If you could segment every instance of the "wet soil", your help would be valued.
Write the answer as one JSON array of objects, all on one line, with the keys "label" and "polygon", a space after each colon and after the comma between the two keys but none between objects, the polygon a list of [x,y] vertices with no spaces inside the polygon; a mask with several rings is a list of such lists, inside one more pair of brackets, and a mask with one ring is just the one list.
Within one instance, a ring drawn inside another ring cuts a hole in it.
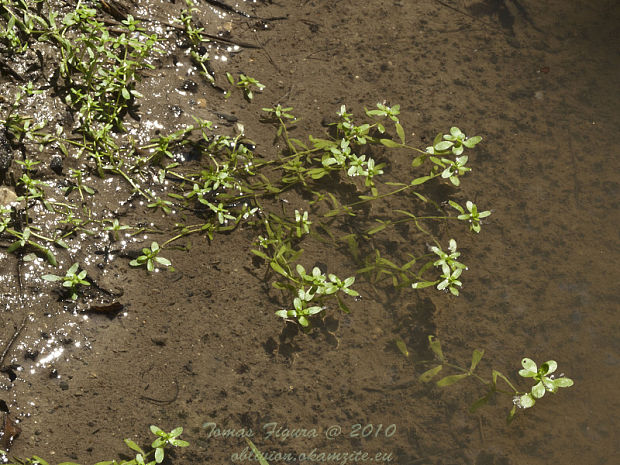
[{"label": "wet soil", "polygon": [[[322,133],[321,121],[334,115],[343,103],[357,114],[378,102],[399,103],[406,135],[422,147],[452,125],[485,138],[470,158],[471,173],[465,178],[458,195],[494,212],[479,235],[438,231],[444,242],[455,233],[468,268],[461,297],[455,298],[432,289],[397,291],[358,279],[355,286],[363,296],[346,315],[332,308],[325,320],[307,334],[273,316],[281,304],[249,250],[257,232],[245,227],[211,241],[192,237],[191,252],[167,251],[177,271],[148,275],[120,258],[105,265],[105,272],[89,269],[125,308],[116,317],[76,315],[54,296],[26,283],[20,300],[15,276],[16,256],[0,251],[3,348],[29,312],[34,315],[5,359],[15,376],[3,373],[1,397],[22,430],[12,447],[11,454],[92,463],[125,455],[124,437],[147,446],[151,423],[168,430],[180,425],[192,447],[176,450],[172,464],[245,462],[243,438],[221,435],[224,428],[238,436],[250,433],[261,450],[293,454],[288,460],[275,458],[269,463],[288,463],[301,454],[355,451],[385,454],[383,462],[402,464],[615,464],[620,458],[614,432],[618,430],[618,281],[614,273],[618,258],[618,104],[620,10],[614,2],[452,1],[296,1],[239,3],[253,18],[232,13],[220,20],[205,2],[199,2],[206,28],[230,28],[230,39],[258,44],[213,65],[222,84],[224,71],[248,73],[267,86],[250,104],[237,94],[226,100],[211,86],[175,63],[175,52],[159,58],[158,71],[141,82],[143,123],[151,120],[170,130],[192,121],[189,114],[215,120],[218,113],[234,116],[257,143],[257,151],[267,158],[283,147],[272,147],[273,130],[258,122],[262,107],[283,103],[304,118],[294,131],[299,138]],[[416,381],[423,368],[416,362],[430,358],[425,336],[438,335],[449,358],[466,366],[475,347],[486,351],[478,370],[488,378],[493,368],[516,380],[521,358],[558,361],[560,371],[575,380],[575,386],[546,397],[507,426],[504,417],[512,405],[511,396],[500,396],[472,415],[467,407],[485,392],[472,380],[443,389]],[[314,241],[304,250],[308,266],[320,262],[341,276],[357,269],[350,256]],[[412,230],[386,234],[386,245],[403,255],[421,246]],[[102,211],[131,196],[126,186],[118,193],[93,178]],[[136,224],[153,214],[137,201],[121,212],[126,223]],[[166,15],[180,5],[152,1],[152,14]],[[410,164],[405,154],[390,154],[395,171]],[[397,350],[394,340],[403,339],[412,353],[408,360]],[[100,244],[86,240],[82,257],[94,254]],[[42,364],[51,347],[63,347],[62,355]],[[177,92],[189,78],[198,85],[189,92]],[[304,201],[291,192],[282,198],[294,204]],[[3,73],[3,87],[12,81]]]}]

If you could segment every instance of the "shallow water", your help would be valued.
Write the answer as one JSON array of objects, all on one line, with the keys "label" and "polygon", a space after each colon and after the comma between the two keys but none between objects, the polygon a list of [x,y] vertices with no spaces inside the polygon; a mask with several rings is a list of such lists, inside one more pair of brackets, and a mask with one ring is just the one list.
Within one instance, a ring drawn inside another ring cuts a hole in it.
[{"label": "shallow water", "polygon": [[[169,429],[182,424],[191,447],[177,451],[173,463],[245,463],[245,434],[276,463],[322,460],[321,453],[359,451],[388,464],[478,464],[617,463],[618,400],[617,283],[613,270],[618,260],[618,152],[614,144],[620,125],[618,89],[620,10],[613,2],[449,1],[342,2],[238,3],[259,18],[287,17],[267,22],[230,14],[232,38],[261,45],[262,49],[247,49],[213,65],[218,76],[228,70],[248,73],[268,87],[249,104],[237,94],[226,100],[185,66],[182,51],[160,58],[161,78],[144,79],[139,90],[150,97],[140,106],[144,118],[172,130],[190,121],[190,114],[214,120],[216,111],[237,117],[264,157],[274,156],[273,130],[257,122],[262,107],[282,102],[304,119],[294,131],[301,139],[324,132],[320,120],[333,117],[343,103],[359,115],[378,101],[401,105],[401,120],[410,141],[423,148],[452,125],[485,139],[470,155],[470,172],[458,190],[434,191],[494,211],[479,235],[468,234],[463,225],[435,226],[443,244],[454,235],[469,269],[463,275],[464,288],[458,299],[432,289],[395,291],[389,286],[373,286],[359,276],[356,286],[364,298],[352,303],[350,315],[331,310],[325,322],[307,336],[272,315],[280,304],[249,251],[256,232],[246,227],[212,241],[192,237],[192,252],[168,251],[178,272],[147,275],[116,258],[99,277],[108,289],[122,289],[125,312],[114,319],[77,313],[35,287],[26,285],[27,304],[16,297],[13,256],[2,253],[3,347],[28,311],[35,315],[9,356],[23,371],[14,382],[3,378],[2,396],[23,430],[10,451],[17,456],[39,455],[52,461],[75,460],[85,464],[113,458],[124,451],[123,437],[147,445],[150,423]],[[520,411],[511,426],[504,423],[512,398],[503,394],[472,415],[467,408],[485,392],[473,379],[445,388],[419,382],[428,334],[438,335],[449,360],[468,366],[473,349],[486,350],[478,372],[488,379],[493,368],[516,380],[523,356],[542,362],[553,358],[576,385],[544,397],[532,410]],[[357,268],[350,256],[311,240],[305,249],[307,267],[318,261],[343,277]],[[398,256],[425,250],[424,238],[412,227],[385,234],[377,246]],[[102,212],[117,210],[115,188],[94,179]],[[390,152],[391,177],[409,169],[410,155]],[[147,207],[136,204],[122,213],[130,225],[149,219]],[[44,346],[65,348],[58,358],[29,374],[29,368],[44,360]],[[200,83],[194,95],[176,90],[188,78]],[[412,354],[407,359],[396,349],[395,338],[404,340]],[[304,202],[292,192],[282,197],[296,206]],[[413,198],[388,203],[386,208],[401,208]],[[170,109],[176,104],[184,110],[178,119]],[[41,353],[34,360],[24,355],[35,348]],[[163,11],[176,6],[156,3]],[[100,243],[84,240],[95,250]]]}]

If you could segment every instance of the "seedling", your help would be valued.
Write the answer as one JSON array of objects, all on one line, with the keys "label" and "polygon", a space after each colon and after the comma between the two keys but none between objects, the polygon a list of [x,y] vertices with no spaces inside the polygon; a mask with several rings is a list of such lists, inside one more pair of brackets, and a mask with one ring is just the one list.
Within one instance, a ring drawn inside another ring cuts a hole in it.
[{"label": "seedling", "polygon": [[249,102],[253,99],[253,88],[258,89],[256,90],[261,91],[266,87],[257,80],[242,73],[239,75],[239,79],[236,83],[233,75],[228,72],[226,74],[227,78],[231,85],[235,86],[243,91],[244,95]]},{"label": "seedling", "polygon": [[514,398],[515,405],[525,409],[530,408],[548,392],[556,393],[560,387],[569,387],[574,384],[573,380],[569,378],[563,377],[563,374],[556,378],[553,374],[557,369],[557,363],[553,360],[543,363],[539,369],[535,362],[529,358],[525,358],[521,361],[523,368],[519,371],[519,375],[525,378],[531,378],[539,382],[533,386],[529,392]]},{"label": "seedling", "polygon": [[153,272],[158,264],[165,266],[171,266],[171,261],[163,257],[159,256],[161,249],[157,242],[152,242],[150,248],[142,248],[142,254],[136,259],[132,260],[129,264],[135,267],[142,266],[146,266],[146,268],[149,272]]},{"label": "seedling", "polygon": [[295,210],[295,214],[296,232],[297,237],[300,238],[305,234],[310,234],[309,226],[313,223],[308,220],[308,213],[309,212],[305,211],[301,213],[297,210]]},{"label": "seedling", "polygon": [[483,139],[479,136],[469,138],[457,127],[451,127],[449,134],[445,134],[436,138],[434,144],[430,153],[440,154],[441,155],[445,153],[450,152],[456,156],[460,156],[463,152],[465,147],[472,149]]},{"label": "seedling", "polygon": [[119,241],[119,235],[120,231],[131,229],[131,227],[127,225],[121,225],[117,219],[113,220],[107,220],[110,224],[104,227],[104,231],[109,231],[112,237],[115,241]]},{"label": "seedling", "polygon": [[[420,289],[437,284],[437,290],[449,290],[453,295],[458,296],[459,292],[458,287],[462,287],[462,283],[459,278],[463,271],[468,269],[465,265],[455,260],[460,257],[460,252],[457,252],[457,244],[454,239],[450,239],[449,244],[449,254],[443,251],[440,247],[436,246],[431,247],[432,252],[439,256],[439,260],[432,262],[432,265],[441,269],[442,273],[439,279],[434,281],[419,281],[412,284],[412,288],[416,289]],[[427,263],[423,269],[427,267]]]},{"label": "seedling", "polygon": [[[130,439],[125,439],[124,442],[136,454],[134,459],[117,461],[113,460],[100,461],[95,465],[155,465],[163,462],[165,457],[165,450],[172,447],[187,447],[190,443],[177,438],[183,431],[182,427],[175,428],[170,433],[166,433],[157,426],[152,425],[150,429],[158,437],[151,445],[152,449],[147,451],[143,450],[137,443]],[[4,451],[0,450],[0,462],[9,465],[50,465],[47,461],[40,457],[35,455],[28,459],[21,459],[15,458],[14,461],[9,461],[8,454]],[[80,465],[74,462],[63,462],[58,465]],[[154,460],[147,461],[152,455]]]},{"label": "seedling", "polygon": [[161,463],[164,458],[164,449],[166,446],[181,447],[187,447],[190,443],[176,438],[183,432],[183,427],[178,427],[174,429],[168,434],[156,426],[151,425],[150,429],[152,433],[159,437],[150,445],[155,451],[154,457],[156,463]]},{"label": "seedling", "polygon": [[479,233],[481,229],[481,218],[489,217],[492,213],[489,211],[478,212],[477,206],[473,202],[469,201],[466,202],[467,214],[465,211],[460,205],[453,201],[449,201],[450,205],[462,214],[457,217],[459,220],[468,221],[470,224],[470,230]]},{"label": "seedling", "polygon": [[315,305],[313,306],[308,306],[309,302],[314,298],[314,294],[310,293],[303,289],[300,289],[297,297],[294,298],[293,303],[293,309],[276,311],[275,314],[281,318],[288,319],[297,320],[300,325],[304,327],[309,327],[309,322],[308,317],[317,314],[324,310],[324,307]]},{"label": "seedling", "polygon": [[[485,395],[472,404],[470,409],[472,413],[485,404],[497,393],[513,395],[513,406],[508,415],[507,422],[512,421],[518,408],[526,409],[532,407],[538,399],[542,398],[547,391],[556,393],[560,387],[569,387],[574,384],[572,380],[561,375],[556,379],[552,374],[557,370],[557,363],[552,360],[545,363],[539,368],[531,359],[525,358],[521,361],[523,368],[519,371],[519,375],[526,378],[534,378],[538,383],[531,388],[530,392],[520,392],[506,376],[496,370],[492,370],[492,377],[490,381],[481,377],[474,372],[484,355],[484,351],[477,349],[473,351],[471,363],[468,368],[448,362],[443,353],[440,342],[435,336],[430,335],[428,338],[430,347],[436,358],[440,363],[424,372],[418,378],[425,383],[429,382],[440,372],[445,368],[455,370],[459,373],[446,376],[435,382],[438,387],[449,386],[465,378],[472,377],[487,387],[488,391]],[[499,379],[503,380],[512,391],[506,391],[499,388],[497,383]],[[404,342],[400,341],[399,348],[403,353],[408,353]]]},{"label": "seedling", "polygon": [[50,274],[42,276],[45,281],[54,282],[62,281],[62,286],[69,289],[70,295],[69,300],[77,300],[78,296],[78,290],[79,286],[90,286],[90,282],[86,280],[87,274],[86,270],[83,270],[78,273],[79,267],[79,263],[74,263],[66,272],[65,276],[61,276]]}]

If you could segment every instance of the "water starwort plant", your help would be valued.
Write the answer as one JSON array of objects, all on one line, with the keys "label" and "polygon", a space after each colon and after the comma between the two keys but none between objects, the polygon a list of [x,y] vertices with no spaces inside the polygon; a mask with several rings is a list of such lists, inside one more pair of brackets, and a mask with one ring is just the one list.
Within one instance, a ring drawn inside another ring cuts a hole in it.
[{"label": "water starwort plant", "polygon": [[[553,375],[557,368],[557,363],[552,360],[545,363],[538,368],[535,362],[528,358],[522,359],[521,363],[524,368],[519,371],[519,375],[525,378],[534,378],[538,383],[531,387],[529,392],[519,391],[509,379],[497,370],[492,370],[492,376],[489,381],[474,373],[484,354],[484,350],[474,349],[469,368],[449,362],[443,353],[440,341],[434,336],[430,335],[428,339],[430,348],[440,363],[422,373],[418,378],[425,383],[429,382],[445,368],[459,372],[444,377],[435,382],[438,387],[446,387],[454,384],[461,380],[470,377],[475,379],[487,387],[487,393],[471,405],[470,409],[472,413],[490,401],[498,393],[512,395],[514,404],[507,417],[508,423],[513,420],[518,408],[525,409],[533,407],[537,400],[543,397],[546,392],[556,393],[560,387],[569,387],[574,384],[572,380],[561,375],[555,379]],[[397,341],[397,345],[403,354],[409,354],[403,341]],[[501,389],[497,384],[500,378],[512,391]]]},{"label": "water starwort plant", "polygon": [[[183,427],[178,427],[167,433],[157,426],[151,425],[150,431],[158,437],[151,445],[151,450],[145,451],[135,442],[129,439],[125,439],[124,442],[135,454],[135,458],[128,460],[106,460],[98,462],[94,465],[154,465],[162,463],[166,456],[166,450],[178,447],[187,447],[190,443],[177,438],[183,431]],[[0,450],[0,463],[8,465],[51,465],[47,461],[37,455],[25,459],[15,458],[12,460],[8,458],[8,453],[4,451]],[[74,462],[62,462],[57,465],[81,465]]]},{"label": "water starwort plant", "polygon": [[535,362],[529,358],[525,358],[521,361],[523,368],[519,371],[519,375],[525,378],[531,378],[538,383],[531,387],[531,391],[520,396],[514,397],[515,405],[521,408],[530,408],[548,392],[555,393],[562,387],[569,387],[574,384],[573,380],[562,375],[556,378],[553,374],[557,369],[557,363],[553,360],[543,363],[539,369]]},{"label": "water starwort plant", "polygon": [[90,286],[90,282],[86,280],[87,273],[84,269],[78,273],[79,267],[79,263],[75,263],[66,271],[65,276],[60,276],[51,274],[47,274],[42,277],[45,281],[54,282],[62,281],[62,286],[69,289],[70,295],[69,300],[76,300],[78,297],[78,290],[79,286]]},{"label": "water starwort plant", "polygon": [[148,272],[153,272],[156,268],[156,263],[167,267],[173,264],[167,259],[163,257],[159,256],[161,249],[157,242],[153,241],[151,244],[150,248],[142,248],[142,255],[138,256],[136,259],[132,260],[129,264],[134,267],[145,266]]}]

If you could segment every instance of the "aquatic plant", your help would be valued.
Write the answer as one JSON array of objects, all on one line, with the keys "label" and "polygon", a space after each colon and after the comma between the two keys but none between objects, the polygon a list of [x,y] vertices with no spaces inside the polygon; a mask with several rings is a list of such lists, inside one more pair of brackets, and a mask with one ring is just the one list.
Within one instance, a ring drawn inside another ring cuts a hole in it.
[{"label": "aquatic plant", "polygon": [[[160,244],[154,242],[129,264],[152,271],[159,265],[169,267],[171,262],[158,253],[192,235],[201,235],[212,241],[217,233],[230,232],[244,222],[257,230],[253,253],[266,261],[268,273],[275,273],[274,287],[285,294],[278,316],[309,325],[311,315],[320,314],[332,299],[342,311],[350,311],[345,299],[352,296],[354,275],[342,280],[333,273],[324,274],[328,288],[312,286],[295,272],[303,254],[302,243],[315,238],[340,249],[345,245],[357,267],[356,274],[366,277],[373,287],[388,278],[394,286],[418,289],[432,285],[458,296],[464,266],[458,266],[452,250],[442,256],[440,240],[428,232],[424,222],[460,220],[468,223],[472,232],[478,232],[491,211],[480,211],[472,201],[465,201],[465,209],[454,199],[429,199],[419,188],[430,180],[446,181],[456,187],[470,170],[468,154],[481,140],[480,136],[469,137],[455,126],[437,135],[429,148],[417,148],[408,141],[400,117],[400,106],[377,103],[373,109],[364,109],[365,121],[360,121],[346,105],[341,105],[325,135],[307,135],[306,140],[291,135],[300,121],[289,106],[279,104],[264,108],[264,122],[275,126],[275,140],[285,142],[285,151],[261,159],[254,154],[255,143],[246,136],[244,126],[237,123],[234,135],[220,133],[214,123],[194,117],[195,123],[154,137],[140,147],[125,131],[124,120],[143,97],[135,88],[143,72],[152,68],[151,58],[161,52],[156,45],[162,40],[131,15],[102,22],[101,11],[79,1],[72,12],[33,8],[32,1],[7,2],[0,14],[4,21],[4,44],[19,49],[34,40],[47,42],[57,54],[59,85],[64,104],[76,115],[77,138],[67,134],[63,126],[23,114],[24,101],[45,97],[45,91],[31,82],[17,86],[13,102],[7,102],[6,116],[1,121],[14,146],[20,145],[30,155],[19,161],[24,171],[17,182],[26,205],[21,214],[3,212],[3,233],[13,237],[10,253],[29,247],[55,265],[54,246],[67,247],[66,241],[82,232],[93,236],[104,230],[116,242],[122,230],[147,231],[143,226],[121,224],[118,218],[97,218],[89,212],[94,188],[85,181],[93,170],[102,178],[114,176],[127,183],[134,196],[144,200],[148,209],[170,215],[180,211],[196,213],[196,222],[178,219],[173,230],[152,227],[169,237]],[[176,24],[161,23],[187,38],[192,61],[211,83],[213,78],[204,44],[212,39],[195,18],[197,10],[193,1],[188,0]],[[69,169],[70,176],[62,190],[67,201],[59,202],[49,195],[50,186],[37,175],[37,150],[58,150],[63,156],[83,159],[83,165]],[[411,223],[433,243],[430,253],[409,250],[394,258],[374,239],[387,229]],[[393,149],[411,154],[411,173],[386,177],[387,163],[378,157]],[[250,100],[265,86],[249,75],[225,73],[227,80]],[[310,197],[308,204],[289,209],[273,209],[273,199],[292,189]],[[63,225],[62,231],[45,230],[36,223],[33,205],[39,203]],[[421,204],[421,208],[435,208],[436,214],[424,214],[391,206],[389,201],[409,195]],[[353,188],[358,199],[346,204],[340,194],[320,183],[327,179]],[[190,149],[201,155],[200,169],[185,168],[182,152]],[[363,233],[340,235],[337,223],[355,219]],[[372,204],[388,206],[389,215],[365,217],[365,209]],[[445,200],[459,213],[455,216],[443,210]],[[426,274],[433,266],[440,271],[434,279]],[[79,195],[80,208],[71,197],[74,191]]]},{"label": "aquatic plant", "polygon": [[[518,409],[525,409],[533,407],[537,400],[543,397],[546,392],[556,393],[560,387],[569,387],[574,384],[573,380],[562,375],[556,378],[553,374],[557,368],[557,363],[551,360],[542,364],[540,368],[529,358],[522,359],[521,363],[524,368],[519,371],[519,375],[525,378],[533,378],[537,383],[527,392],[519,391],[507,377],[498,371],[493,369],[491,379],[485,379],[474,372],[484,355],[484,350],[477,349],[473,351],[469,368],[448,361],[443,352],[440,341],[434,335],[429,335],[428,339],[430,348],[439,364],[421,373],[418,378],[422,383],[427,383],[434,379],[438,374],[446,369],[459,372],[443,377],[434,383],[440,387],[447,387],[467,378],[475,379],[487,388],[487,392],[470,406],[470,412],[474,412],[487,403],[498,393],[512,396],[513,405],[507,417],[508,423],[513,420]],[[410,356],[405,344],[402,340],[396,340],[397,346],[406,357]],[[511,390],[507,391],[498,387],[498,380],[502,380]]]},{"label": "aquatic plant", "polygon": [[168,267],[169,267],[173,264],[169,260],[159,255],[161,248],[157,242],[153,241],[149,247],[142,249],[142,255],[140,255],[135,259],[129,262],[130,266],[136,267],[145,266],[148,272],[153,272],[156,268],[156,264],[162,265]]},{"label": "aquatic plant", "polygon": [[46,281],[53,282],[62,281],[62,286],[68,289],[70,293],[69,300],[76,300],[78,297],[78,286],[90,286],[90,282],[86,280],[87,274],[86,270],[81,270],[78,274],[79,267],[79,263],[74,263],[66,272],[64,276],[60,276],[52,274],[47,274],[41,277]]},{"label": "aquatic plant", "polygon": [[[183,433],[183,427],[174,428],[171,432],[167,433],[163,430],[155,425],[151,425],[149,430],[158,437],[151,443],[151,449],[147,451],[143,450],[138,444],[128,438],[124,440],[125,444],[135,453],[135,458],[128,460],[107,460],[98,462],[94,465],[154,465],[162,463],[166,457],[166,451],[178,447],[188,447],[189,443],[178,438]],[[19,458],[9,459],[7,452],[0,450],[0,462],[9,465],[49,465],[49,462],[40,457],[35,455],[30,458],[23,459]],[[62,462],[57,465],[81,465],[74,462]]]}]

